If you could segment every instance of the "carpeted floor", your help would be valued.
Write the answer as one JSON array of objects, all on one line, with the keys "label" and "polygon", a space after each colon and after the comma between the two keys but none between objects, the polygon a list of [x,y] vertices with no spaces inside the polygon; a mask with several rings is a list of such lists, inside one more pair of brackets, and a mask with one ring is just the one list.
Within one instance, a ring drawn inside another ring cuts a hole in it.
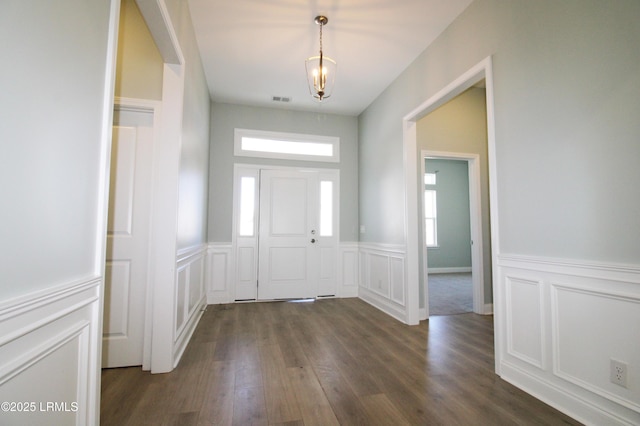
[{"label": "carpeted floor", "polygon": [[449,274],[429,274],[428,278],[429,294],[429,315],[450,315],[473,312],[473,299],[472,278],[471,273],[451,273]]}]

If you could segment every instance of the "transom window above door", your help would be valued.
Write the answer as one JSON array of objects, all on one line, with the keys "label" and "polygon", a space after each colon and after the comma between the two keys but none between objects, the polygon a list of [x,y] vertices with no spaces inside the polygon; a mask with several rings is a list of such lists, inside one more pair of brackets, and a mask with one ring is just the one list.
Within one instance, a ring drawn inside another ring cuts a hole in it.
[{"label": "transom window above door", "polygon": [[295,160],[327,162],[339,162],[340,141],[339,137],[289,133],[242,129],[236,128],[234,134],[234,155],[241,156]]}]

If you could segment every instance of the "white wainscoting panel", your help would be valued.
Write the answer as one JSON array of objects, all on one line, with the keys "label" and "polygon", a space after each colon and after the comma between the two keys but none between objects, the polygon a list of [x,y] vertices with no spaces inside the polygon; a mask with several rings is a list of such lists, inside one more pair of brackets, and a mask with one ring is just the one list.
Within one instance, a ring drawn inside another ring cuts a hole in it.
[{"label": "white wainscoting panel", "polygon": [[206,274],[207,290],[207,304],[219,304],[232,303],[234,299],[231,279],[232,243],[209,243],[208,250],[208,258]]},{"label": "white wainscoting panel", "polygon": [[505,280],[507,325],[507,347],[508,353],[538,368],[544,369],[543,355],[545,352],[544,345],[543,302],[542,283],[538,281],[520,278],[515,276],[507,276]]},{"label": "white wainscoting panel", "polygon": [[[602,291],[586,286],[566,285],[552,282],[552,302],[554,370],[556,375],[588,390],[592,391],[640,413],[640,375],[637,371],[640,367],[640,295],[622,294]],[[630,372],[626,389],[609,381],[609,371],[611,359],[619,360],[629,364]],[[590,334],[593,338],[587,339],[579,338]]]},{"label": "white wainscoting panel", "polygon": [[366,254],[367,269],[368,275],[367,288],[385,299],[390,299],[390,282],[391,278],[390,269],[390,257],[385,254],[371,252]]},{"label": "white wainscoting panel", "polygon": [[29,403],[29,412],[3,411],[0,415],[0,423],[39,425],[59,424],[80,425],[92,424],[99,410],[95,403],[100,400],[96,394],[99,369],[98,365],[101,334],[99,323],[101,278],[94,278],[82,282],[69,284],[3,303],[0,308],[0,400],[12,403]]},{"label": "white wainscoting panel", "polygon": [[359,247],[360,257],[360,274],[359,297],[386,313],[403,322],[407,323],[407,313],[405,296],[407,287],[405,269],[405,262],[406,252],[404,246],[368,243],[361,243]]},{"label": "white wainscoting panel", "polygon": [[389,257],[390,272],[391,298],[395,303],[405,307],[405,296],[404,285],[405,281],[404,276],[404,258],[393,255]]},{"label": "white wainscoting panel", "polygon": [[234,264],[232,269],[235,273],[234,287],[232,289],[232,297],[230,301],[238,300],[242,301],[257,300],[257,287],[258,249],[257,244],[251,242],[245,245],[238,246],[236,252],[236,256],[231,259]]},{"label": "white wainscoting panel", "polygon": [[[206,272],[207,304],[214,304],[232,303],[237,300],[254,300],[256,296],[256,282],[257,278],[254,272],[257,259],[257,253],[253,247],[239,247],[236,256],[232,256],[232,243],[209,243],[207,252],[208,258]],[[330,286],[337,287],[335,297],[358,297],[358,289],[359,271],[358,267],[359,249],[357,242],[340,243],[338,265],[324,269],[330,271],[337,283]],[[234,269],[236,276],[234,281],[231,273]],[[329,288],[328,284],[323,288]],[[329,293],[333,294],[334,289]]]},{"label": "white wainscoting panel", "polygon": [[337,287],[338,287],[336,270],[338,261],[335,247],[319,247],[320,257],[319,273],[318,292],[317,291],[318,296],[337,296]]},{"label": "white wainscoting panel", "polygon": [[338,267],[341,272],[338,277],[338,292],[337,297],[358,297],[358,284],[359,270],[358,265],[359,253],[358,242],[351,242],[349,243],[340,243],[339,250],[339,265]]},{"label": "white wainscoting panel", "polygon": [[[503,314],[496,331],[499,369],[501,377],[585,424],[640,425],[640,309],[640,266],[593,263],[513,255],[500,255],[497,261],[496,312]],[[610,382],[610,363],[612,359],[627,363],[628,384],[626,388]]]},{"label": "white wainscoting panel", "polygon": [[174,312],[176,312],[174,342],[174,367],[177,365],[192,335],[206,305],[205,280],[204,282],[207,245],[202,245],[182,250],[177,254],[176,304]]}]

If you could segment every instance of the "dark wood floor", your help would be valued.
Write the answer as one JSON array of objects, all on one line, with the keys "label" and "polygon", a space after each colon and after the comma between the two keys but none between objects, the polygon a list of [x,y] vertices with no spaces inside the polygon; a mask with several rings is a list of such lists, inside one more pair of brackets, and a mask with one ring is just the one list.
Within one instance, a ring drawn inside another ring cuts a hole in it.
[{"label": "dark wood floor", "polygon": [[418,326],[409,327],[391,318],[358,299],[331,299],[307,303],[277,302],[208,306],[179,366],[170,374],[151,375],[136,368],[110,369],[102,373],[101,425],[335,425],[553,425],[578,423],[500,379],[494,373],[492,317],[472,314],[434,317]]}]

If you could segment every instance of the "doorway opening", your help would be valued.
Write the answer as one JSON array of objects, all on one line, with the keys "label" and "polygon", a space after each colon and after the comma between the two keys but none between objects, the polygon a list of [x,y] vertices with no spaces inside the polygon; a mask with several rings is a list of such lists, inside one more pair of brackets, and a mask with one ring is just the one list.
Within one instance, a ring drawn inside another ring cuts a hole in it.
[{"label": "doorway opening", "polygon": [[[426,185],[422,196],[426,201],[429,190],[435,191],[439,201],[437,205],[438,215],[441,219],[437,221],[438,237],[437,244],[429,244],[427,233],[421,234],[421,273],[425,284],[424,303],[426,315],[444,315],[471,312],[485,314],[491,312],[485,303],[485,290],[490,291],[491,272],[490,238],[487,189],[482,183],[482,163],[480,154],[468,153],[444,152],[421,150],[422,175],[436,172],[436,185]],[[423,215],[427,215],[427,201],[422,206]],[[480,138],[485,146],[484,138]]]},{"label": "doorway opening", "polygon": [[[406,263],[408,304],[406,310],[407,324],[418,324],[420,320],[428,319],[428,307],[425,303],[426,299],[425,294],[428,290],[424,281],[420,279],[421,270],[420,266],[421,252],[420,236],[421,210],[419,206],[420,195],[419,184],[420,161],[417,140],[417,127],[418,121],[473,86],[484,81],[486,92],[486,114],[489,197],[491,209],[490,221],[491,229],[491,259],[492,291],[498,281],[495,276],[497,270],[496,262],[499,251],[499,230],[496,169],[493,75],[491,57],[487,57],[437,92],[403,118],[403,140],[405,163],[405,173],[406,195],[405,199],[406,225]],[[494,340],[495,370],[499,373],[501,347],[502,343],[497,331],[502,330],[500,312],[494,314]]]},{"label": "doorway opening", "polygon": [[152,158],[155,147],[154,132],[159,120],[158,114],[159,104],[153,101],[116,98],[114,108],[113,140],[112,144],[106,254],[102,366],[108,368],[140,365],[147,371],[150,367],[149,299],[148,276],[149,238],[150,228],[148,219],[151,209],[152,169]]}]

